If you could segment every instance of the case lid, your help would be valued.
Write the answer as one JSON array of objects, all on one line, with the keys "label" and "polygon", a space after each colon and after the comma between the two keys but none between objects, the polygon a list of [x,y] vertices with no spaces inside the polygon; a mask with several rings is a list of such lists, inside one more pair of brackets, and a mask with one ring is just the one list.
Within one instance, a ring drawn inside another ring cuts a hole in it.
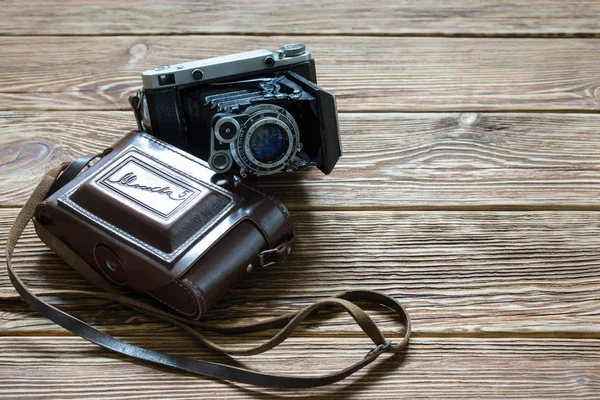
[{"label": "case lid", "polygon": [[222,218],[230,213],[236,203],[235,195],[208,180],[191,176],[190,171],[201,175],[206,167],[197,164],[195,169],[183,171],[180,165],[158,157],[156,151],[147,152],[140,146],[130,145],[97,172],[73,187],[58,199],[58,203],[85,217],[115,235],[134,244],[166,262],[171,262],[187,248],[215,226]]},{"label": "case lid", "polygon": [[[229,242],[232,230],[243,221],[249,221],[264,238],[268,249],[275,247],[292,237],[292,226],[284,206],[231,176],[216,174],[200,159],[144,133],[132,132],[114,144],[112,151],[47,198],[40,212],[48,224],[47,229],[78,252],[92,264],[97,263],[92,256],[98,244],[109,245],[134,279],[127,280],[127,286],[138,292],[153,290],[183,275],[196,263],[201,263],[208,251],[221,241]],[[224,259],[231,259],[229,252],[220,252]],[[264,248],[251,250],[258,254]]]}]

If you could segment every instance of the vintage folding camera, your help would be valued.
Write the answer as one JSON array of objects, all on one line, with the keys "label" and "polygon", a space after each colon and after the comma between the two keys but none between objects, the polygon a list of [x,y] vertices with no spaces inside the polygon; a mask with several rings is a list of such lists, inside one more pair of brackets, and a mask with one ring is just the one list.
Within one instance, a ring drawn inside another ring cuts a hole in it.
[{"label": "vintage folding camera", "polygon": [[245,177],[249,175],[268,175],[283,171],[291,171],[307,166],[316,166],[325,174],[330,173],[341,155],[341,148],[335,100],[334,96],[317,86],[314,60],[303,44],[282,46],[278,51],[258,50],[157,68],[142,72],[143,89],[130,99],[140,129],[205,160],[214,171],[220,173],[229,172]]}]

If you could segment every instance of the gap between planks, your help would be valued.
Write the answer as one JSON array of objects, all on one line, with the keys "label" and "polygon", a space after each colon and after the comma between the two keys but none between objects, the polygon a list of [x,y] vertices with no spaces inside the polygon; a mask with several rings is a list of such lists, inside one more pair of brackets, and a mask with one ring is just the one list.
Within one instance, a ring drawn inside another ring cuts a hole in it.
[{"label": "gap between planks", "polygon": [[[413,332],[410,338],[420,338],[433,339],[437,338],[474,339],[529,339],[533,340],[538,339],[600,339],[600,332],[466,332],[462,333],[456,332]],[[0,330],[0,337],[80,337],[67,331],[28,331]],[[366,334],[356,333],[337,333],[329,331],[321,332],[305,332],[292,333],[292,336],[298,338],[310,338],[319,337],[328,338],[351,339],[366,338]],[[243,337],[263,339],[272,337],[278,331],[274,330],[273,334],[261,333],[256,333],[241,335],[238,337]],[[120,337],[146,337],[147,333],[138,334],[118,335]],[[217,334],[209,332],[209,336],[219,337],[238,336],[238,335]],[[397,333],[387,334],[383,332],[385,337],[393,341]],[[0,305],[7,301],[0,300]],[[99,329],[104,332],[106,330]]]},{"label": "gap between planks", "polygon": [[[309,45],[316,59],[320,84],[338,96],[338,109],[352,111],[399,111],[433,109],[448,111],[509,109],[520,110],[598,110],[597,87],[597,39],[536,39],[414,38],[382,37],[314,36]],[[125,109],[129,107],[124,95],[139,89],[139,71],[180,60],[207,57],[259,47],[274,48],[282,43],[296,41],[293,36],[214,36],[207,40],[194,40],[186,36],[130,36],[91,37],[27,36],[1,37],[7,60],[18,59],[23,67],[16,73],[9,69],[2,75],[0,96],[6,109]],[[54,65],[64,65],[66,59],[76,66],[69,70],[57,70]],[[331,57],[343,49],[343,57]]]},{"label": "gap between planks", "polygon": [[[460,38],[503,39],[596,39],[600,38],[600,33],[561,33],[557,32],[543,33],[446,33],[442,32],[422,33],[387,33],[383,32],[377,33],[373,32],[357,33],[348,32],[340,33],[330,32],[332,33],[322,32],[317,33],[305,32],[294,32],[289,34],[301,37],[340,37],[407,38]],[[148,32],[134,33],[124,32],[102,33],[84,33],[38,34],[31,33],[21,34],[0,33],[0,37],[89,37],[126,37],[133,36],[137,37],[156,36],[166,37],[171,36],[199,37],[212,36],[247,36],[270,37],[274,36],[272,32],[261,32],[245,31],[243,32],[182,32],[184,33],[170,32],[154,33]]]}]

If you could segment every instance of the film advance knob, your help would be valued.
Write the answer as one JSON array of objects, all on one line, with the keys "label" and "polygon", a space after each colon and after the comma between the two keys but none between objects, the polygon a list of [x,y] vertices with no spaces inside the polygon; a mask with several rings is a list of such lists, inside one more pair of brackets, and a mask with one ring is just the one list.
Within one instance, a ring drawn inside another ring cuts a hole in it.
[{"label": "film advance knob", "polygon": [[306,50],[306,46],[303,44],[290,44],[280,47],[278,53],[282,54],[284,58],[285,57],[292,57],[297,56],[303,54]]}]

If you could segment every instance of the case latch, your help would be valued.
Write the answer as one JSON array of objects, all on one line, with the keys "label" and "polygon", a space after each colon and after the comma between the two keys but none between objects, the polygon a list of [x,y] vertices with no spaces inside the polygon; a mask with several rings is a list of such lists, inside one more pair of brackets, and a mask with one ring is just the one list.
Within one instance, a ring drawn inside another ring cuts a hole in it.
[{"label": "case latch", "polygon": [[262,267],[267,267],[286,260],[291,253],[296,239],[295,233],[291,238],[291,239],[274,248],[261,251],[258,255],[259,259],[259,265]]}]

